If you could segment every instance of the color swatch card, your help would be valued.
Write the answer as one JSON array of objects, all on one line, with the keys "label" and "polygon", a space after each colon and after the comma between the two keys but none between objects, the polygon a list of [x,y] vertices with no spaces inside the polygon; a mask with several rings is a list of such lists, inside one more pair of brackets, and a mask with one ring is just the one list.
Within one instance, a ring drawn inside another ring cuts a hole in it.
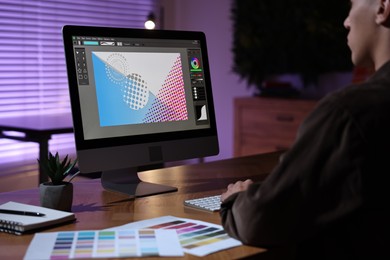
[{"label": "color swatch card", "polygon": [[36,259],[49,259],[53,260],[78,258],[76,259],[89,258],[131,257],[175,257],[184,255],[175,230],[154,230],[150,229],[132,230],[110,230],[65,232],[37,233],[31,242],[24,258],[25,260]]},{"label": "color swatch card", "polygon": [[111,229],[109,230],[126,229],[152,229],[157,231],[160,230],[176,230],[179,240],[184,252],[201,257],[218,251],[242,245],[241,242],[228,236],[222,227],[222,226],[206,222],[191,219],[172,217],[174,216],[165,216],[157,218],[131,223]]}]

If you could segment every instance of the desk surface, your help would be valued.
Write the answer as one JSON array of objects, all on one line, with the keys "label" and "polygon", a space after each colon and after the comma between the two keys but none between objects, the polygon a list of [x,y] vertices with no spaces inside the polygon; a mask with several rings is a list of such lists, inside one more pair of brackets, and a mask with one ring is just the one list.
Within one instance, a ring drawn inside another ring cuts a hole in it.
[{"label": "desk surface", "polygon": [[[220,224],[219,213],[211,213],[189,208],[183,206],[183,200],[197,197],[220,194],[228,184],[240,180],[250,178],[256,181],[262,181],[277,163],[280,153],[266,154],[193,165],[188,165],[143,172],[139,174],[140,178],[145,181],[153,182],[178,187],[178,192],[169,193],[134,199],[130,199],[124,195],[107,191],[101,187],[100,180],[82,180],[74,182],[74,199],[72,211],[76,214],[77,222],[46,230],[44,232],[54,232],[70,230],[102,229],[121,225],[131,222],[168,215],[184,218],[190,218]],[[4,233],[0,233],[0,249],[2,257],[6,259],[21,259],[24,255],[33,235],[29,234],[18,236]],[[205,259],[235,259],[258,254],[265,251],[265,249],[246,246],[241,246],[209,255]],[[38,189],[0,193],[0,204],[10,201],[39,205]],[[184,259],[199,259],[194,256],[185,254]]]}]

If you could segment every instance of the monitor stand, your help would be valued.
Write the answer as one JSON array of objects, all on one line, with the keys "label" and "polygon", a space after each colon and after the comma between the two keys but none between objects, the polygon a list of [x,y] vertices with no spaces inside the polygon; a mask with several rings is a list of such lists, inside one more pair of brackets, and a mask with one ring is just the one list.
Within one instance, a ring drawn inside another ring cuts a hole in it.
[{"label": "monitor stand", "polygon": [[108,190],[123,193],[132,196],[137,197],[141,197],[158,194],[177,191],[178,189],[174,187],[151,183],[145,182],[139,179],[138,175],[138,171],[137,167],[133,167],[135,168],[130,168],[117,170],[103,171],[101,177],[101,182],[103,187]]}]

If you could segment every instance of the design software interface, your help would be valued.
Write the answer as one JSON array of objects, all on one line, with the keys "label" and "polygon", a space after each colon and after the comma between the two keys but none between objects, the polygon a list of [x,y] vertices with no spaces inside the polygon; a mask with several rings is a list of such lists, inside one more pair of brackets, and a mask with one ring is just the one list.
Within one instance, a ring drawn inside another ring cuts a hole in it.
[{"label": "design software interface", "polygon": [[115,137],[128,135],[130,130],[132,135],[201,129],[210,127],[200,42],[195,40],[114,38],[81,36],[73,36],[73,44],[82,116],[82,121],[85,139],[93,139]]}]

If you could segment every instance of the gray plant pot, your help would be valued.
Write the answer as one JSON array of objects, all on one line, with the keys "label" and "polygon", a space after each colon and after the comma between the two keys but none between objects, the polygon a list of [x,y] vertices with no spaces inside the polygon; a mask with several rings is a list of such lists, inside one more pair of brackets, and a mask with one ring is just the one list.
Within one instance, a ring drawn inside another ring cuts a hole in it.
[{"label": "gray plant pot", "polygon": [[54,209],[71,212],[73,197],[73,184],[69,182],[65,182],[61,185],[53,185],[50,181],[45,183],[41,183],[39,187],[40,193],[40,200],[41,206]]}]

